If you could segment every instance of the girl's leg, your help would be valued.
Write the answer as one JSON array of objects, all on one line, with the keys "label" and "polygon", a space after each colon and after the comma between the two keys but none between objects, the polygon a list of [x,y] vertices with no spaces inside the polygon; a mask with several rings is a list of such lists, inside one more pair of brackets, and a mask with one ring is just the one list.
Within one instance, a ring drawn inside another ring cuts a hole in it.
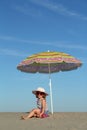
[{"label": "girl's leg", "polygon": [[22,116],[22,119],[27,119],[33,117],[39,117],[40,111],[40,109],[34,109],[26,116]]}]

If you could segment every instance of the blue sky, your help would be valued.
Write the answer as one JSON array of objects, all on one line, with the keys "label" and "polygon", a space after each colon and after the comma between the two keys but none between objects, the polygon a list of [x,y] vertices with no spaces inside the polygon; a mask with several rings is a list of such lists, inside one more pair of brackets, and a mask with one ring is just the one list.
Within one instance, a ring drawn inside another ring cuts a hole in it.
[{"label": "blue sky", "polygon": [[[38,74],[40,73],[33,74],[29,74],[18,71],[16,67],[23,60],[28,56],[32,55],[32,54],[50,50],[51,51],[56,51],[68,53],[77,58],[81,60],[83,64],[82,67],[72,71],[55,73],[51,75],[52,81],[53,101],[54,107],[54,111],[63,112],[76,111],[87,112],[87,81],[86,77],[87,73],[87,6],[87,0],[72,0],[74,1],[66,0],[7,0],[1,0],[0,3],[0,112],[7,111],[12,111],[16,112],[28,111],[35,107],[36,100],[34,95],[32,94],[32,90],[34,90],[40,86],[44,87],[49,94],[49,81],[48,74]],[[47,100],[49,108],[50,110],[50,98],[48,95]]]}]

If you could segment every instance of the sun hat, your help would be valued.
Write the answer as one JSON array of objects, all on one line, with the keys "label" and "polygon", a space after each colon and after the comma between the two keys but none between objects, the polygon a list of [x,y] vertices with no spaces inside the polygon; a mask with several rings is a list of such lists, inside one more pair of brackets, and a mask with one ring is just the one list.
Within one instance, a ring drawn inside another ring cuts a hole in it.
[{"label": "sun hat", "polygon": [[40,87],[36,88],[38,89],[32,91],[32,93],[36,95],[37,92],[41,92],[45,94],[47,96],[49,94],[46,93],[44,88]]}]

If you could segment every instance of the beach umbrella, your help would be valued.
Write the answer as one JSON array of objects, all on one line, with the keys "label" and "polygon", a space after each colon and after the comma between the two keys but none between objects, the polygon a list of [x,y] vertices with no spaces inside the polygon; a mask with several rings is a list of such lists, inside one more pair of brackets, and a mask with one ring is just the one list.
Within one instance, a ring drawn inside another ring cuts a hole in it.
[{"label": "beach umbrella", "polygon": [[47,52],[43,52],[35,54],[32,55],[23,60],[22,62],[18,64],[17,69],[23,71],[21,72],[34,73],[38,72],[41,73],[49,73],[49,80],[50,94],[51,108],[51,112],[53,115],[53,106],[52,91],[52,87],[51,78],[50,74],[53,73],[63,71],[67,71],[71,70],[76,69],[82,65],[81,61],[70,55],[62,52],[48,51]]}]

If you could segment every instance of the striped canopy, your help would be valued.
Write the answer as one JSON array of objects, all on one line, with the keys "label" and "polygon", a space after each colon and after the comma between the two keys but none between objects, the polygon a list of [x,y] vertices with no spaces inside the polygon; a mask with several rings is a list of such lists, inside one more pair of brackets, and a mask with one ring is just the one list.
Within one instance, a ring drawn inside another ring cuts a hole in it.
[{"label": "striped canopy", "polygon": [[17,67],[17,69],[18,69],[24,72],[31,73],[37,73],[35,72],[43,73],[47,73],[51,72],[50,73],[62,71],[67,71],[75,69],[81,66],[82,65],[81,61],[68,54],[61,52],[56,52],[52,51],[52,52],[47,51],[49,52],[44,52],[32,55],[28,57],[20,63]]}]

